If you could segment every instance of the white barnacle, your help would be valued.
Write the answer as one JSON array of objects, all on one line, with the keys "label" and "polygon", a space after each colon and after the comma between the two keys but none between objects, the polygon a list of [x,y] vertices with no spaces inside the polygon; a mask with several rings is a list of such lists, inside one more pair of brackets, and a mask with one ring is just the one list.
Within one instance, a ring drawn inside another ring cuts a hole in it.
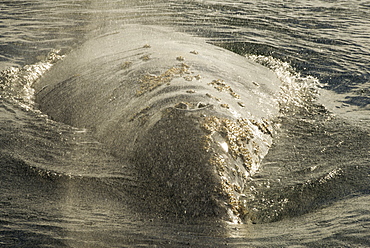
[{"label": "white barnacle", "polygon": [[229,149],[228,144],[225,142],[220,142],[219,144],[223,150],[227,153]]}]

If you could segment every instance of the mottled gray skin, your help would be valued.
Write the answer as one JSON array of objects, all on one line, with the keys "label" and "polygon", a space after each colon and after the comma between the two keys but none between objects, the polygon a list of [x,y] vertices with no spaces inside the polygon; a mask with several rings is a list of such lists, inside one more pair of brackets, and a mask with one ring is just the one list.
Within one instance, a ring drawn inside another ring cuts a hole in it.
[{"label": "mottled gray skin", "polygon": [[[280,82],[273,72],[243,57],[221,48],[208,44],[204,40],[163,28],[150,26],[130,25],[116,32],[100,36],[86,42],[78,49],[72,52],[62,61],[58,63],[35,84],[36,100],[41,110],[55,120],[79,127],[84,127],[93,131],[97,139],[110,147],[113,153],[131,163],[139,172],[139,179],[147,190],[145,197],[149,196],[147,204],[156,210],[160,209],[175,216],[195,217],[214,216],[234,220],[238,220],[248,214],[247,206],[243,206],[241,199],[247,188],[245,185],[249,176],[257,170],[260,161],[267,152],[272,139],[270,131],[261,127],[279,112],[277,99],[279,95]],[[207,123],[212,125],[211,117],[215,120],[253,120],[245,130],[251,133],[249,139],[242,139],[237,146],[247,147],[250,151],[250,166],[245,166],[246,158],[233,153],[231,133],[224,130],[226,124],[220,124],[218,128],[206,128]],[[215,157],[221,158],[220,162],[214,162]]]}]

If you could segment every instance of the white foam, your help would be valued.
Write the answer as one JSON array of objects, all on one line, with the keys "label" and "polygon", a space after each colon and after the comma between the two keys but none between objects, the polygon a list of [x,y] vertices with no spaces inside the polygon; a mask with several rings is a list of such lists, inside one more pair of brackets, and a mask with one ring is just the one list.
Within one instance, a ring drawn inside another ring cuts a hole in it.
[{"label": "white foam", "polygon": [[290,112],[294,112],[298,108],[306,108],[307,105],[316,100],[318,95],[318,91],[321,85],[318,79],[314,77],[310,76],[302,76],[300,73],[296,72],[290,64],[269,56],[246,55],[246,57],[266,67],[275,72],[278,77],[282,82],[280,98],[278,99],[280,107],[280,111],[284,113]]},{"label": "white foam", "polygon": [[32,87],[33,83],[37,81],[45,72],[51,68],[53,64],[54,64],[65,56],[59,54],[60,51],[56,50],[52,50],[45,59],[41,61],[31,65],[26,65],[22,68],[12,67],[1,72],[0,73],[0,87],[2,91],[0,93],[0,98],[4,98],[9,99],[17,103],[21,107],[27,110],[34,110],[34,90]]}]

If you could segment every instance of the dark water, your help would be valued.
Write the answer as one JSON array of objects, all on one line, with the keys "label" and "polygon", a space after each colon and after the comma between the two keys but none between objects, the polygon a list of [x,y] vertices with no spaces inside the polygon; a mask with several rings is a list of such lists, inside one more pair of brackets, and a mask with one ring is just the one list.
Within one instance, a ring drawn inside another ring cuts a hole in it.
[{"label": "dark water", "polygon": [[[5,247],[125,247],[129,246],[268,247],[370,247],[370,216],[370,170],[369,166],[370,116],[369,97],[370,75],[370,4],[366,1],[222,1],[26,1],[12,0],[0,2],[0,70],[6,70],[1,74],[0,134],[0,246]],[[209,42],[226,48],[242,55],[246,54],[275,70],[283,79],[292,81],[303,89],[315,78],[324,86],[317,101],[303,95],[306,91],[294,88],[289,89],[300,98],[287,106],[276,121],[278,129],[273,146],[263,162],[262,170],[252,178],[247,201],[254,218],[249,224],[233,224],[216,221],[172,221],[141,209],[131,208],[142,195],[132,195],[137,186],[129,166],[111,155],[102,144],[95,141],[89,131],[54,122],[34,109],[29,83],[51,65],[52,61],[43,60],[52,49],[60,49],[63,55],[95,35],[118,29],[128,23],[135,23],[170,26],[180,31],[206,38]],[[9,67],[23,68],[20,72]]]}]

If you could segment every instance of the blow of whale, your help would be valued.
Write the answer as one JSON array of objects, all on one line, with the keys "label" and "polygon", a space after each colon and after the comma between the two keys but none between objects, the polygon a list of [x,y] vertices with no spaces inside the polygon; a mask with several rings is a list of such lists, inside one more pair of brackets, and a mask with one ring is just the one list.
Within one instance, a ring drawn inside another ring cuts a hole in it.
[{"label": "blow of whale", "polygon": [[272,143],[273,127],[272,119],[279,114],[279,102],[282,83],[272,71],[240,55],[207,43],[202,39],[161,27],[133,25],[128,25],[118,31],[102,35],[84,43],[55,65],[33,85],[36,93],[36,101],[40,109],[54,120],[74,126],[91,129],[97,140],[109,147],[113,154],[132,165],[145,192],[142,196],[147,207],[154,210],[160,209],[167,214],[179,217],[218,217],[233,221],[246,221],[251,217],[245,203],[248,192],[248,180],[259,169],[261,161],[268,151]]}]

